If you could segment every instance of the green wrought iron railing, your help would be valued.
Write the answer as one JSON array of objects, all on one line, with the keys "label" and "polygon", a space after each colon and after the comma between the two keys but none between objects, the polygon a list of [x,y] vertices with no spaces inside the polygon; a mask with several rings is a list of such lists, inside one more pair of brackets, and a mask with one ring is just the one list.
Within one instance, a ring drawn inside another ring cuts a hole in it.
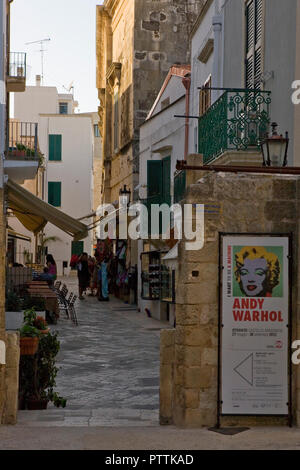
[{"label": "green wrought iron railing", "polygon": [[186,171],[181,171],[175,175],[174,178],[174,202],[175,204],[180,202],[180,201],[184,199],[185,195],[186,185]]},{"label": "green wrought iron railing", "polygon": [[270,117],[271,91],[249,90],[242,91],[238,89],[233,89],[224,92],[222,96],[217,100],[199,120],[199,153],[203,154],[204,163],[206,164],[212,161],[226,150],[245,150],[259,147],[261,140],[269,130]]}]

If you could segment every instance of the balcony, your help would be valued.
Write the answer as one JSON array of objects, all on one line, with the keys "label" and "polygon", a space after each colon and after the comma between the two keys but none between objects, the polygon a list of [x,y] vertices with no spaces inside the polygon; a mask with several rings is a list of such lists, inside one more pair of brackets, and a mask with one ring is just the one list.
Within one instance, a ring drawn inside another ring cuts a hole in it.
[{"label": "balcony", "polygon": [[26,53],[11,52],[9,55],[9,59],[7,79],[6,78],[7,90],[9,92],[24,92],[26,87]]},{"label": "balcony", "polygon": [[241,150],[245,151],[250,150],[254,151],[258,149],[260,145],[260,141],[268,131],[270,120],[271,91],[249,90],[242,91],[237,89],[233,89],[224,93],[208,110],[199,120],[199,153],[203,155],[204,164],[210,163],[226,151],[231,150],[237,151]]},{"label": "balcony", "polygon": [[14,120],[10,120],[7,145],[4,164],[5,172],[9,177],[9,178],[18,183],[22,183],[26,179],[34,179],[39,166],[42,166],[43,162],[43,157],[38,148],[38,123],[21,122]]}]

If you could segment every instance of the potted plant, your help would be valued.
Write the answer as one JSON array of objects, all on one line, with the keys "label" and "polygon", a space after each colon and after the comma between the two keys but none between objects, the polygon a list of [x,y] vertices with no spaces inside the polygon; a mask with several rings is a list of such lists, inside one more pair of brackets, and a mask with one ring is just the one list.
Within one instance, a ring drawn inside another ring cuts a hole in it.
[{"label": "potted plant", "polygon": [[29,324],[26,324],[19,330],[20,334],[20,354],[23,355],[35,355],[38,349],[39,339],[40,335],[40,331],[35,327]]},{"label": "potted plant", "polygon": [[49,327],[48,329],[48,324],[44,318],[38,315],[34,321],[34,326],[39,330],[41,334],[48,334],[50,331]]},{"label": "potted plant", "polygon": [[56,357],[60,348],[60,343],[57,338],[58,332],[44,334],[40,340],[37,354],[34,359],[22,356],[20,363],[20,382],[19,391],[20,397],[25,401],[27,408],[32,410],[41,409],[46,409],[49,401],[52,401],[56,407],[66,407],[66,399],[59,396],[54,389],[56,385],[56,377],[58,370],[56,366]]},{"label": "potted plant", "polygon": [[27,295],[26,297],[25,295],[22,305],[24,310],[28,310],[33,309],[35,310],[37,316],[41,316],[45,315],[45,299],[41,297],[31,297]]}]

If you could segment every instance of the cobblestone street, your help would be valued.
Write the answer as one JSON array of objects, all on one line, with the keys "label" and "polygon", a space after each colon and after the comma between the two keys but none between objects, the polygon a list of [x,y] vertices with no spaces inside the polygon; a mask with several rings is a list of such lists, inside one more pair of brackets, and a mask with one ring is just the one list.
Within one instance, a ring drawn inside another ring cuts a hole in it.
[{"label": "cobblestone street", "polygon": [[[108,302],[100,302],[94,297],[86,296],[84,301],[77,301],[76,308],[79,324],[77,328],[62,312],[57,326],[52,326],[52,330],[58,330],[61,343],[58,365],[60,369],[57,378],[57,392],[67,399],[67,408],[58,410],[50,404],[47,411],[19,411],[18,424],[52,426],[105,426],[136,425],[149,426],[158,424],[159,392],[159,333],[161,328],[170,327],[167,323],[163,324],[140,313],[133,307],[113,298]],[[67,283],[70,291],[77,293],[77,278],[68,278]]]}]

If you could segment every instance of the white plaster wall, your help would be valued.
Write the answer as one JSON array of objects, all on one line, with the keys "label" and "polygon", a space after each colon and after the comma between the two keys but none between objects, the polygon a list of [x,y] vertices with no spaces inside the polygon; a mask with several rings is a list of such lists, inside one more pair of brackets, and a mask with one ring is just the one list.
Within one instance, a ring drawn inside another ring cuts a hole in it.
[{"label": "white plaster wall", "polygon": [[[143,124],[140,129],[140,166],[139,183],[140,187],[139,191],[140,199],[147,198],[147,160],[158,160],[171,155],[171,195],[173,195],[174,179],[174,175],[177,160],[182,160],[184,156],[185,130],[185,119],[174,118],[175,113],[181,115],[185,113],[185,95],[183,98],[150,119]],[[143,251],[143,241],[138,241],[138,306],[143,313],[145,313],[145,308],[149,309],[153,317],[157,319],[162,319],[163,313],[163,304],[159,301],[152,301],[141,299],[141,264],[140,255]],[[171,102],[176,95],[176,87],[171,86],[166,89],[167,96],[170,96]],[[184,88],[181,83],[182,91]]]},{"label": "white plaster wall", "polygon": [[174,103],[177,99],[181,98],[185,93],[185,89],[182,83],[182,77],[174,76],[172,76],[166,88],[162,94],[154,110],[153,115],[154,115],[161,111],[161,104],[165,99],[170,98],[170,104]]},{"label": "white plaster wall", "polygon": [[58,96],[56,87],[32,86],[26,88],[25,92],[21,93],[14,93],[14,117],[19,120],[25,122],[38,122],[38,117],[40,113],[50,113],[57,114],[57,104]]},{"label": "white plaster wall", "polygon": [[[193,116],[199,116],[199,96],[200,90],[197,88],[203,86],[213,72],[213,67],[214,53],[213,51],[206,64],[200,62],[198,58],[202,50],[208,39],[213,39],[214,37],[212,22],[215,14],[215,5],[213,1],[197,30],[194,34],[191,41],[191,78],[190,101],[190,110],[189,114]],[[190,122],[189,145],[189,153],[195,153],[198,146],[196,129],[198,128],[198,123],[197,119],[191,119]]]},{"label": "white plaster wall", "polygon": [[[45,156],[46,164],[46,179],[45,183],[46,195],[46,201],[48,201],[48,182],[62,182],[62,201],[60,210],[76,219],[80,218],[92,212],[92,179],[93,157],[93,134],[92,121],[90,117],[77,115],[57,115],[53,116],[40,116],[39,121],[39,138],[41,150]],[[55,236],[59,237],[61,241],[48,244],[48,252],[52,254],[57,262],[58,274],[62,274],[62,265],[64,260],[69,262],[71,255],[71,246],[72,238],[51,224],[48,223],[45,229],[46,236]],[[62,162],[48,162],[48,134],[62,134]],[[88,237],[84,241],[84,250],[90,255],[92,248],[92,233],[90,232]],[[85,219],[83,222],[87,224],[91,223],[92,219]],[[64,272],[69,273],[69,269]]]}]

